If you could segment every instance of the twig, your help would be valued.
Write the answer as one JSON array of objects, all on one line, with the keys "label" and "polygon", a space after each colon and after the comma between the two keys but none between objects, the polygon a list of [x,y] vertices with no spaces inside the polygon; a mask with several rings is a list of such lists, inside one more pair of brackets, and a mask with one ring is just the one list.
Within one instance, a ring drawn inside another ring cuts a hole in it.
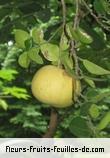
[{"label": "twig", "polygon": [[56,110],[52,108],[51,111],[50,121],[48,130],[47,131],[43,136],[43,138],[52,138],[53,137],[57,127],[58,119],[58,114]]},{"label": "twig", "polygon": [[109,27],[105,26],[99,19],[93,12],[90,8],[85,1],[86,0],[82,0],[82,1],[86,8],[94,19],[95,19],[98,24],[105,29],[105,30],[110,31]]},{"label": "twig", "polygon": [[70,45],[71,49],[70,50],[72,55],[74,59],[75,65],[75,75],[78,76],[79,76],[79,68],[78,59],[76,54],[75,45],[75,41],[71,40]]},{"label": "twig", "polygon": [[[62,10],[63,22],[62,26],[63,30],[61,35],[60,42],[60,44],[64,36],[66,28],[66,8],[65,1],[63,0],[61,0]],[[59,54],[58,67],[62,67],[61,58],[60,57],[60,53],[62,50],[61,49],[61,44],[59,48],[60,48],[59,50]]]},{"label": "twig", "polygon": [[66,8],[65,1],[63,0],[61,0],[62,8],[63,21],[63,27],[65,27],[66,23]]},{"label": "twig", "polygon": [[[78,59],[76,51],[76,41],[75,40],[71,40],[70,43],[71,50],[70,50],[75,62],[75,72],[76,76],[79,76],[80,70],[78,62]],[[79,15],[79,0],[75,0],[76,4],[76,13],[74,19],[74,23],[73,28],[74,30],[78,28],[77,27],[79,26],[79,20],[80,22]]]},{"label": "twig", "polygon": [[76,0],[76,12],[74,20],[74,29],[76,29],[78,27],[79,23],[79,0]]},{"label": "twig", "polygon": [[[62,35],[63,37],[63,32],[69,41],[70,40],[70,36],[69,36],[67,31],[66,28],[66,8],[65,1],[63,0],[61,0],[62,8],[63,22],[63,31]],[[61,36],[61,38],[62,38],[62,37]]]}]

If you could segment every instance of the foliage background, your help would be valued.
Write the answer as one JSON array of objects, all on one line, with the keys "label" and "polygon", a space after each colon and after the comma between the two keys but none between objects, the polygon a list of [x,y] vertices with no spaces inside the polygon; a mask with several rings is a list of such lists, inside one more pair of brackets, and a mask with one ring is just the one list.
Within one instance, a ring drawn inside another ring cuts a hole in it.
[{"label": "foliage background", "polygon": [[[54,60],[50,61],[46,59],[44,54],[38,55],[36,60],[31,62],[29,66],[25,64],[24,68],[21,66],[25,63],[18,63],[19,56],[25,51],[16,45],[15,32],[17,29],[26,31],[29,33],[34,27],[43,29],[44,33],[44,39],[53,44],[59,45],[62,34],[62,30],[61,27],[64,21],[62,14],[62,5],[61,1],[55,0],[17,0],[0,0],[0,76],[0,137],[41,137],[46,132],[50,118],[49,119],[50,111],[50,107],[37,101],[31,94],[31,81],[34,74],[42,65],[51,64],[56,64]],[[59,123],[54,137],[110,137],[110,71],[110,47],[110,0],[78,0],[80,7],[79,12],[80,10],[79,20],[80,18],[79,27],[86,31],[86,35],[77,37],[72,36],[73,40],[77,40],[77,49],[76,47],[77,56],[81,71],[83,72],[83,78],[81,78],[82,88],[82,93],[75,105],[69,108],[58,110],[59,118]],[[76,14],[76,7],[77,1],[65,0],[66,8],[66,22],[69,26],[73,21]],[[70,71],[71,69],[71,63],[67,56],[63,56],[62,60],[65,67]],[[91,65],[88,72],[88,64],[84,65],[85,59],[90,61],[102,67],[107,70],[101,70],[94,65]],[[25,42],[26,49],[34,48],[31,38]],[[89,35],[93,40],[90,42],[84,42]],[[71,70],[74,74],[74,69]],[[68,69],[68,62],[70,63]]]}]

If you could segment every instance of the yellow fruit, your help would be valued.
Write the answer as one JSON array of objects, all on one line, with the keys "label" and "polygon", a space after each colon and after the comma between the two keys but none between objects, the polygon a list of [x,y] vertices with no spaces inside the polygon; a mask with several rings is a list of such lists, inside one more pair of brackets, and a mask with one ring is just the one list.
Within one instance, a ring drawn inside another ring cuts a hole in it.
[{"label": "yellow fruit", "polygon": [[35,97],[36,98],[40,101],[47,104],[52,105],[50,106],[61,108],[71,106],[73,103],[73,99],[72,101],[74,87],[72,82],[76,80],[74,79],[67,74],[64,69],[59,68],[55,66],[49,65],[43,67],[39,70],[37,72],[34,76],[32,82],[32,92]]}]

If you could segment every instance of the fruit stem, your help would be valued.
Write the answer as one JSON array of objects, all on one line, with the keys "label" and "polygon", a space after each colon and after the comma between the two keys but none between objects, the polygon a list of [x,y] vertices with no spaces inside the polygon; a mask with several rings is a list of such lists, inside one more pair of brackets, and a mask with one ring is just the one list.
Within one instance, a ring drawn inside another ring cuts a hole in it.
[{"label": "fruit stem", "polygon": [[49,126],[47,131],[43,136],[43,138],[52,138],[53,137],[57,127],[58,121],[58,114],[55,108],[52,108],[51,111],[50,119]]}]

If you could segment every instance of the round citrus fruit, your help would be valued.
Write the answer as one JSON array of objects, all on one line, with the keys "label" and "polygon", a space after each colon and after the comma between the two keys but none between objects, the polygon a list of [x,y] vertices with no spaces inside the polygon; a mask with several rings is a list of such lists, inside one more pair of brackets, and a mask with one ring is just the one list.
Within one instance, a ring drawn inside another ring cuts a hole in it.
[{"label": "round citrus fruit", "polygon": [[61,108],[71,106],[73,103],[73,99],[72,99],[74,91],[73,82],[75,82],[75,79],[68,75],[64,69],[59,68],[55,66],[49,65],[47,65],[38,70],[34,76],[32,82],[32,92],[35,97],[36,98],[40,101],[44,103],[49,104],[51,106]]}]

